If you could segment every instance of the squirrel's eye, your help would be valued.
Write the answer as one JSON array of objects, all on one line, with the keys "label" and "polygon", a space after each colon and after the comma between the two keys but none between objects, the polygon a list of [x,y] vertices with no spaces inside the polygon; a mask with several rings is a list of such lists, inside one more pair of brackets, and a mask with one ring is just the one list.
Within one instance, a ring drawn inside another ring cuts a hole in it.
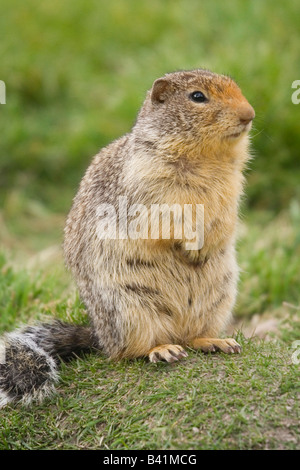
[{"label": "squirrel's eye", "polygon": [[202,103],[206,101],[207,101],[207,99],[205,95],[200,91],[193,91],[189,96],[191,100],[198,103]]}]

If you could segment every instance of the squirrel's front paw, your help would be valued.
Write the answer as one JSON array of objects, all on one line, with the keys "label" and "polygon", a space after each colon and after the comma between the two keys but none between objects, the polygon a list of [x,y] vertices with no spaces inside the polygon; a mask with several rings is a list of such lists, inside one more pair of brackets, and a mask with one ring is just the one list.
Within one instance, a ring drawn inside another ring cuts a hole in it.
[{"label": "squirrel's front paw", "polygon": [[188,355],[184,349],[179,345],[167,344],[163,345],[161,345],[154,348],[150,350],[148,354],[150,362],[154,362],[155,363],[159,361],[174,362],[184,357],[187,357]]}]

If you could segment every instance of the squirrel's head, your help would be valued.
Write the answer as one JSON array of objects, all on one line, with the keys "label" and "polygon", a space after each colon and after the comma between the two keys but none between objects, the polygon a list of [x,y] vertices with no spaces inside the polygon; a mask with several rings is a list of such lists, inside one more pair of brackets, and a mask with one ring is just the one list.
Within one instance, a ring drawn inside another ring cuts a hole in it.
[{"label": "squirrel's head", "polygon": [[216,74],[206,70],[199,69],[190,71],[182,71],[168,74],[155,81],[148,95],[139,117],[145,122],[152,122],[152,127],[158,137],[180,139],[182,143],[190,142],[202,147],[212,146],[217,147],[227,145],[234,145],[248,134],[255,115],[254,109],[248,102],[235,82],[228,76]]}]

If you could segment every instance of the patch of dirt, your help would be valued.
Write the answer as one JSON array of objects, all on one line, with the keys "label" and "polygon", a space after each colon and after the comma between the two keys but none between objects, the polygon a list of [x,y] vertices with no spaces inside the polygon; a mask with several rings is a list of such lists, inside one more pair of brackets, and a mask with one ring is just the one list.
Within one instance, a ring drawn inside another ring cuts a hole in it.
[{"label": "patch of dirt", "polygon": [[263,339],[268,341],[279,335],[279,324],[281,323],[282,319],[277,318],[269,314],[265,314],[261,315],[256,314],[250,320],[238,320],[230,327],[228,331],[230,335],[234,334],[237,331],[241,331],[246,338],[250,338],[257,337],[255,338]]}]

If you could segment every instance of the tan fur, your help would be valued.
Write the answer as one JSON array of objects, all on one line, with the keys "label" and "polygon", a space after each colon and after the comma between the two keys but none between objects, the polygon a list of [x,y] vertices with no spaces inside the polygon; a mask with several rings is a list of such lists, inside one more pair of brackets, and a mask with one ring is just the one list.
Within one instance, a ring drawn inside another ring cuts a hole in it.
[{"label": "tan fur", "polygon": [[[192,71],[169,74],[155,82],[148,94],[131,132],[108,146],[95,157],[82,181],[66,224],[64,246],[66,262],[73,273],[82,299],[86,305],[99,346],[112,358],[147,356],[160,345],[197,345],[197,338],[215,338],[222,332],[230,320],[235,299],[238,269],[235,257],[235,236],[238,217],[238,205],[244,182],[242,171],[248,159],[248,132],[254,112],[233,80],[227,77],[199,69]],[[153,204],[204,204],[204,246],[199,250],[185,250],[185,240],[164,240],[161,235],[158,240],[102,240],[97,237],[97,207],[104,202],[117,206],[117,196],[127,196],[131,204],[140,203],[149,207]],[[194,103],[189,96],[191,92],[200,90],[209,100],[204,103]]]}]

